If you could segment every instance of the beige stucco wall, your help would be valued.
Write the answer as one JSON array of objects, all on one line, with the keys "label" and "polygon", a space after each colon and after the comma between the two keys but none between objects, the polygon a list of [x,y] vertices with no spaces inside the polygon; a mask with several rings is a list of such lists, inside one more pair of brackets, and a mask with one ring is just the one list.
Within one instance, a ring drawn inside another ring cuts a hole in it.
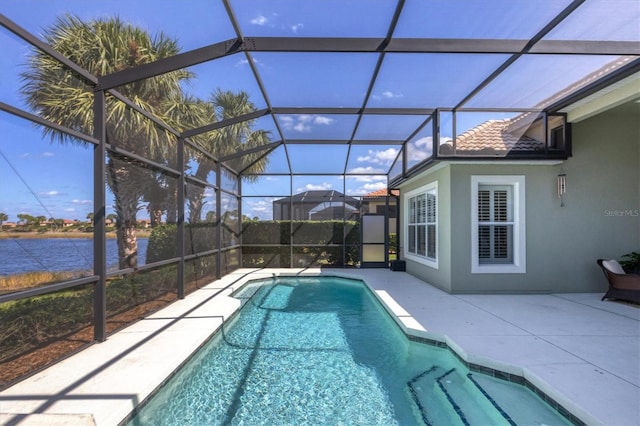
[{"label": "beige stucco wall", "polygon": [[[401,187],[401,194],[434,180],[439,182],[439,228],[440,260],[438,272],[414,262],[408,262],[407,271],[451,293],[516,292],[604,292],[608,283],[595,263],[597,258],[619,258],[626,253],[640,249],[640,105],[634,111],[628,107],[615,109],[573,124],[573,156],[560,164],[514,164],[496,163],[468,164],[454,163],[433,173],[428,171]],[[526,274],[471,274],[471,175],[524,175],[526,179]],[[563,171],[567,176],[567,191],[562,207],[556,192],[557,175]]]}]

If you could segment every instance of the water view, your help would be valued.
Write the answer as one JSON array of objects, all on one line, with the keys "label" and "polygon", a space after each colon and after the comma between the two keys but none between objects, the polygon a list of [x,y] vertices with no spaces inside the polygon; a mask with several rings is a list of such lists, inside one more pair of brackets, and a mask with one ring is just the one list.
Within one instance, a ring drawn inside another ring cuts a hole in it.
[{"label": "water view", "polygon": [[[93,266],[93,240],[89,238],[29,238],[19,239],[0,239],[0,275],[11,275],[34,271],[43,271],[56,272],[82,270],[91,270]],[[112,269],[117,268],[118,258],[117,243],[116,239],[107,239],[107,268]],[[145,264],[148,238],[138,238],[138,261],[139,265]]]}]

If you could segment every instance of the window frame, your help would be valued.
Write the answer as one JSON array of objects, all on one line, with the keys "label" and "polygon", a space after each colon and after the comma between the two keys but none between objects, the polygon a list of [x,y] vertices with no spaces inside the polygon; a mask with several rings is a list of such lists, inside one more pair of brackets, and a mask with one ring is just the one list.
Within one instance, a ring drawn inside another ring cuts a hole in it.
[{"label": "window frame", "polygon": [[[405,259],[411,260],[438,270],[439,248],[439,238],[438,219],[439,215],[438,196],[438,182],[435,181],[408,192],[404,195],[404,222],[403,231],[405,244],[403,244],[403,255]],[[412,213],[411,208],[412,200],[421,195],[425,195],[425,207],[424,222],[419,222],[425,226],[425,233],[424,246],[425,254],[423,255],[409,251],[409,230],[411,225],[418,226],[418,222],[411,222],[411,215]],[[432,225],[435,229],[434,237],[435,249],[435,257],[428,257],[429,237],[428,227]],[[428,194],[435,196],[435,212],[433,221],[429,221],[428,206]]]},{"label": "window frame", "polygon": [[[472,175],[471,180],[471,273],[526,273],[526,230],[525,199],[525,175]],[[481,263],[479,257],[479,241],[478,243],[480,221],[478,217],[479,192],[480,186],[510,186],[512,197],[510,204],[512,208],[512,221],[508,222],[513,224],[512,253],[512,263]]]}]

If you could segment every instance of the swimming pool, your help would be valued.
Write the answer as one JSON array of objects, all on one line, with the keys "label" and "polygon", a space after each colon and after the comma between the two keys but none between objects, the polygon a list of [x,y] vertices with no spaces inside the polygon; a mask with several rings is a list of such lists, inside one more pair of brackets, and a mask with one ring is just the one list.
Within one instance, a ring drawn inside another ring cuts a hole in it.
[{"label": "swimming pool", "polygon": [[241,311],[229,322],[146,403],[128,425],[216,425],[220,424],[311,425],[334,424],[379,425],[532,424],[570,424],[567,420],[525,387],[469,371],[449,350],[409,340],[361,281],[330,277],[281,277],[248,283],[233,296],[244,301]]}]

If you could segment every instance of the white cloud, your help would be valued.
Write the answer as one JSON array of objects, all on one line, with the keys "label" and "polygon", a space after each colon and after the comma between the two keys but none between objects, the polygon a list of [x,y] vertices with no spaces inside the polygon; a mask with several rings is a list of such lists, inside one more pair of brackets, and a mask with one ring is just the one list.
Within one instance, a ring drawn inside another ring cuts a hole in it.
[{"label": "white cloud", "polygon": [[313,121],[315,125],[316,124],[323,125],[328,125],[330,124],[335,120],[329,117],[319,116],[315,116]]},{"label": "white cloud", "polygon": [[317,190],[327,190],[332,188],[332,184],[327,182],[322,183],[318,185],[314,184],[306,184],[303,188],[299,188],[295,191],[297,192],[310,191]]},{"label": "white cloud", "polygon": [[269,210],[272,207],[272,203],[269,203],[265,201],[260,201],[256,202],[252,202],[247,204],[251,207],[251,211],[255,211],[262,212]]},{"label": "white cloud", "polygon": [[76,209],[74,208],[65,208],[64,211],[67,212],[76,212]]},{"label": "white cloud", "polygon": [[394,93],[391,91],[385,91],[382,93],[382,97],[389,99],[394,98],[399,98],[403,97],[403,94],[401,93]]},{"label": "white cloud", "polygon": [[263,25],[267,24],[268,20],[265,16],[259,15],[259,16],[250,20],[250,23],[254,25],[265,26]]},{"label": "white cloud", "polygon": [[314,125],[330,125],[334,120],[333,118],[317,115],[301,114],[296,116],[283,115],[278,117],[284,129],[291,130],[302,133],[307,133],[312,131]]},{"label": "white cloud", "polygon": [[421,138],[411,143],[415,149],[408,150],[408,160],[411,162],[418,162],[426,159],[432,156],[432,136]]},{"label": "white cloud", "polygon": [[368,167],[356,167],[348,170],[348,173],[364,173],[368,174],[373,173],[385,173],[385,170],[379,168],[375,168],[371,166],[366,166]]},{"label": "white cloud", "polygon": [[251,209],[251,210],[254,214],[257,213],[264,213],[272,210],[267,207],[269,206],[253,206]]},{"label": "white cloud", "polygon": [[92,205],[93,203],[93,201],[91,200],[82,200],[74,199],[70,202],[72,202],[72,204],[85,205]]},{"label": "white cloud", "polygon": [[431,156],[427,152],[421,151],[413,151],[409,154],[408,159],[411,162],[419,162],[426,159],[427,158]]},{"label": "white cloud", "polygon": [[393,162],[398,154],[398,150],[394,148],[389,148],[382,151],[369,150],[367,155],[357,157],[357,162],[366,162],[390,166]]},{"label": "white cloud", "polygon": [[43,152],[42,155],[44,157],[53,157],[55,154],[51,152]]},{"label": "white cloud", "polygon": [[383,98],[387,99],[402,98],[404,95],[401,93],[396,93],[387,90],[379,94],[373,94],[372,97],[373,99],[378,100],[378,101],[383,99]]},{"label": "white cloud", "polygon": [[273,205],[272,203],[273,199],[267,197],[267,199],[256,201],[245,201],[244,206],[245,211],[243,214],[252,218],[257,217],[263,220],[272,218]]},{"label": "white cloud", "polygon": [[65,195],[64,194],[58,191],[54,190],[51,191],[43,192],[38,193],[39,196],[44,197],[53,197],[61,195]]},{"label": "white cloud", "polygon": [[414,145],[417,147],[424,147],[431,146],[432,144],[432,137],[430,136],[426,137],[424,137],[419,139],[414,142]]},{"label": "white cloud", "polygon": [[[237,67],[238,67],[250,64],[249,63],[249,61],[245,57],[241,59],[234,65]],[[262,62],[253,57],[251,57],[253,63],[258,66],[262,66],[263,64]]]},{"label": "white cloud", "polygon": [[300,23],[299,23],[291,26],[291,30],[295,33],[297,33],[298,30],[304,28],[304,24]]},{"label": "white cloud", "polygon": [[296,124],[291,128],[294,130],[301,133],[309,133],[311,130],[311,126],[307,125],[303,122],[300,122]]},{"label": "white cloud", "polygon": [[364,185],[363,188],[370,192],[371,192],[386,188],[386,182],[378,182],[374,183],[369,183]]},{"label": "white cloud", "polygon": [[362,182],[370,182],[381,181],[385,182],[387,181],[387,177],[383,175],[375,175],[373,176],[363,175],[361,176],[347,176],[348,179],[353,181]]}]

